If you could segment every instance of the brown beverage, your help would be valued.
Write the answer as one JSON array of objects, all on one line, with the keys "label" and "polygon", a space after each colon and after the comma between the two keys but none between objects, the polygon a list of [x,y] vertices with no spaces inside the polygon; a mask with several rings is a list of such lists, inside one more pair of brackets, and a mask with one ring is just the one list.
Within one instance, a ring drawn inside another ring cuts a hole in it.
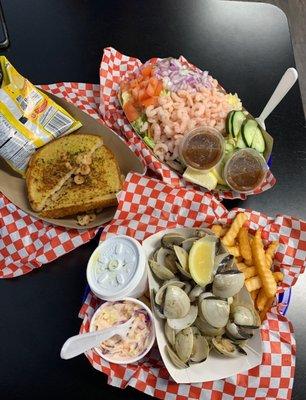
[{"label": "brown beverage", "polygon": [[194,130],[187,134],[181,145],[181,157],[186,165],[199,170],[208,170],[214,167],[219,163],[223,156],[224,146],[224,140],[221,134],[215,129],[208,127],[202,127]]}]

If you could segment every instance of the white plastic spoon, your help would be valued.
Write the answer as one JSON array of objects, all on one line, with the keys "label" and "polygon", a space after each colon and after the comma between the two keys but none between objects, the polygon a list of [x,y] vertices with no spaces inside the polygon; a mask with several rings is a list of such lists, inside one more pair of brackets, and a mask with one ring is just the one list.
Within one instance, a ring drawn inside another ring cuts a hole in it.
[{"label": "white plastic spoon", "polygon": [[260,125],[264,129],[266,129],[265,124],[265,120],[280,102],[288,92],[294,84],[298,78],[298,74],[295,68],[288,68],[282,77],[280,81],[268,102],[260,115],[256,120]]},{"label": "white plastic spoon", "polygon": [[132,316],[129,320],[122,324],[108,328],[103,330],[76,335],[67,339],[67,340],[62,347],[60,355],[62,359],[69,359],[77,356],[92,348],[97,347],[104,341],[108,339],[116,334],[121,336],[123,338],[126,336],[134,320]]}]

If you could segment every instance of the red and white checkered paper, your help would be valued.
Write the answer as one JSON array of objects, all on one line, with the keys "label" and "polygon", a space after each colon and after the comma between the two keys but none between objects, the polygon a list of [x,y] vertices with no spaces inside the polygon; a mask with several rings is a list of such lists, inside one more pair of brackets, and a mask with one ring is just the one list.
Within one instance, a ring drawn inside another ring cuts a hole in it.
[{"label": "red and white checkered paper", "polygon": [[[183,188],[175,188],[155,179],[141,176],[137,174],[129,174],[119,199],[119,206],[113,221],[105,229],[101,237],[102,241],[109,234],[127,234],[141,241],[160,230],[181,226],[196,227],[203,225],[209,226],[214,223],[230,223],[238,211],[245,211],[249,217],[251,230],[263,227],[263,237],[266,241],[279,240],[280,244],[276,254],[276,269],[280,269],[285,275],[281,290],[293,285],[305,268],[306,248],[306,222],[286,216],[279,216],[272,218],[254,211],[236,209],[228,212],[222,204],[209,194]],[[93,349],[86,354],[93,367],[108,375],[108,384],[123,388],[129,385],[145,393],[162,399],[173,400],[202,399],[224,400],[243,399],[290,399],[294,380],[296,346],[291,323],[278,313],[279,304],[270,311],[261,329],[263,344],[263,357],[261,365],[243,373],[229,378],[216,381],[194,384],[176,384],[171,378],[162,362],[157,348],[153,349],[144,359],[134,364],[118,365],[106,362]],[[90,292],[79,313],[82,318],[81,332],[88,331],[91,315],[102,302]]]},{"label": "red and white checkered paper", "polygon": [[[166,164],[159,161],[153,154],[146,145],[134,131],[126,118],[118,100],[119,83],[128,77],[130,73],[136,72],[142,64],[140,60],[123,54],[110,47],[104,49],[102,60],[100,67],[100,100],[101,98],[100,110],[106,124],[117,132],[121,132],[121,135],[125,137],[128,142],[130,147],[134,150],[152,172],[160,179],[169,185],[193,188],[197,190],[201,190],[199,187],[187,182],[180,176],[169,168]],[[229,190],[224,191],[215,191],[213,192],[216,197],[222,199],[246,199],[246,195]],[[269,169],[266,179],[261,187],[255,190],[252,194],[258,194],[267,190],[274,186],[276,180]],[[180,59],[189,64],[185,58],[181,55]],[[155,58],[149,61],[157,60]]]},{"label": "red and white checkered paper", "polygon": [[[21,210],[12,203],[0,192],[0,278],[13,278],[27,273],[47,263],[52,261],[92,239],[96,235],[97,229],[82,230],[68,229],[51,225],[27,214]],[[60,97],[64,98],[83,110],[96,119],[100,119],[99,110],[99,85],[80,83],[58,83],[50,85],[41,85],[42,88]]]}]

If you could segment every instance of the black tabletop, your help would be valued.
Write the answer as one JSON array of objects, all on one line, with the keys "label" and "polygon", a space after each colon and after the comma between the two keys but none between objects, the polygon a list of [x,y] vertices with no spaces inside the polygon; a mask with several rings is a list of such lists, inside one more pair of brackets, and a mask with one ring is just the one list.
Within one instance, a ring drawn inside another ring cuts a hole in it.
[{"label": "black tabletop", "polygon": [[[35,83],[52,83],[61,81],[98,82],[98,70],[104,46],[113,46],[122,52],[145,60],[154,56],[162,57],[183,55],[195,64],[210,71],[228,91],[238,92],[246,108],[254,115],[258,115],[286,69],[295,66],[287,21],[281,10],[271,5],[252,3],[194,0],[146,0],[113,1],[91,0],[2,0],[11,46],[4,53],[20,72]],[[96,238],[90,243],[28,275],[15,279],[0,282],[0,391],[2,399],[47,399],[51,398],[96,399],[111,396],[114,400],[122,396],[133,399],[148,397],[130,388],[123,391],[106,385],[106,377],[92,368],[84,355],[69,361],[60,360],[59,351],[66,338],[78,332],[80,321],[77,317],[86,283],[85,272],[87,261],[97,242]],[[267,128],[275,139],[272,170],[277,178],[277,185],[266,193],[251,197],[245,202],[226,203],[228,207],[243,205],[272,215],[283,213],[306,218],[304,203],[306,192],[305,143],[305,123],[298,85],[295,86],[267,121]],[[298,346],[297,367],[293,399],[304,399],[306,385],[302,368],[306,361],[306,349],[302,345],[303,327],[301,319],[295,318]],[[297,316],[303,307],[292,304]]]}]

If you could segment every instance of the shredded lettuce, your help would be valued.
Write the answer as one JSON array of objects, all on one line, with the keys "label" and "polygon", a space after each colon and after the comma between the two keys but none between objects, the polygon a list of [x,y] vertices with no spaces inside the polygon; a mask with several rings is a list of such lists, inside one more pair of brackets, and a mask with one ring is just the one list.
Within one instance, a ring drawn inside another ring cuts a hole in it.
[{"label": "shredded lettuce", "polygon": [[147,136],[146,135],[143,139],[143,140],[149,147],[153,149],[155,147],[155,143],[153,139]]},{"label": "shredded lettuce", "polygon": [[126,104],[129,100],[131,96],[130,95],[127,91],[126,92],[122,92],[121,95],[122,105]]}]

